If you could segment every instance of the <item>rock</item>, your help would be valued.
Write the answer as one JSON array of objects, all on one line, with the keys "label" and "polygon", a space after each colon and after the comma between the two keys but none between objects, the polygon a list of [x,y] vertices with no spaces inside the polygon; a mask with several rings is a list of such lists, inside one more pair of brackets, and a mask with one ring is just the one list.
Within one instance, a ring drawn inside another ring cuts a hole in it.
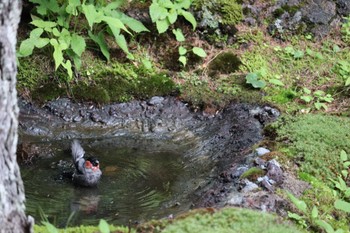
[{"label": "rock", "polygon": [[239,167],[232,173],[231,174],[231,178],[234,179],[239,178],[242,174],[248,170],[248,167],[246,166],[241,166],[243,167]]},{"label": "rock", "polygon": [[242,193],[246,193],[251,192],[259,188],[260,187],[256,184],[248,180],[246,180],[245,184],[245,188],[244,186],[241,191]]},{"label": "rock", "polygon": [[265,154],[270,152],[271,151],[267,149],[262,147],[258,147],[260,148],[255,149],[256,154],[259,156],[261,156]]},{"label": "rock", "polygon": [[270,179],[274,181],[278,185],[282,184],[284,179],[283,174],[283,172],[281,168],[279,163],[274,159],[272,160],[270,160],[267,164],[267,171],[268,169],[266,176]]},{"label": "rock", "polygon": [[164,97],[155,96],[151,98],[148,102],[149,105],[158,105],[162,104],[163,100],[164,102]]},{"label": "rock", "polygon": [[267,189],[268,191],[273,192],[274,192],[274,188],[272,184],[270,182],[269,178],[266,176],[262,177],[260,177],[258,178],[258,182],[260,182],[262,186],[263,187]]},{"label": "rock", "polygon": [[254,163],[260,167],[262,169],[266,169],[267,164],[265,160],[259,157],[258,157],[254,159]]},{"label": "rock", "polygon": [[227,202],[227,204],[231,205],[235,205],[237,206],[242,204],[244,200],[243,195],[240,193],[235,193],[232,195],[231,196]]}]

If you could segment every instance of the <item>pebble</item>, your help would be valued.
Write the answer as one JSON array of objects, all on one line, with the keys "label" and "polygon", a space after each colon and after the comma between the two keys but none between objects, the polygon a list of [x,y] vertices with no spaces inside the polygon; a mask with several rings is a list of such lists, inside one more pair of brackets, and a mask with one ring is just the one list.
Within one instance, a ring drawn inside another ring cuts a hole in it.
[{"label": "pebble", "polygon": [[149,105],[158,105],[162,103],[164,99],[164,97],[155,96],[151,98],[148,102]]},{"label": "pebble", "polygon": [[258,156],[261,156],[265,154],[270,152],[271,151],[263,147],[258,147],[260,148],[256,148],[255,151]]}]

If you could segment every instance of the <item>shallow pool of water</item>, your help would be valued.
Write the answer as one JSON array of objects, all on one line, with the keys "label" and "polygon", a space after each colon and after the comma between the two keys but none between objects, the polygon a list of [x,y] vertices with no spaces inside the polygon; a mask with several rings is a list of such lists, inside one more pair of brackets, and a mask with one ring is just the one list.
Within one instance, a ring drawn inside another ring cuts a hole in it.
[{"label": "shallow pool of water", "polygon": [[[71,171],[70,163],[69,140],[62,148],[62,142],[56,144],[51,142],[50,145],[55,151],[51,157],[43,156],[32,164],[20,167],[25,187],[27,203],[26,202],[27,213],[35,217],[37,222],[41,220],[40,208],[50,221],[57,226],[64,227],[70,214],[74,212],[70,225],[95,224],[102,218],[108,221],[109,223],[127,225],[129,221],[133,222],[165,217],[169,215],[188,210],[191,200],[183,199],[184,193],[189,192],[188,183],[193,176],[193,170],[189,164],[188,158],[184,157],[186,147],[165,142],[129,139],[123,139],[125,143],[118,139],[90,140],[82,140],[82,145],[87,153],[98,157],[103,175],[100,183],[97,188],[89,188],[75,187],[68,178],[62,177],[62,170]],[[64,169],[56,164],[60,162],[65,165]]]}]

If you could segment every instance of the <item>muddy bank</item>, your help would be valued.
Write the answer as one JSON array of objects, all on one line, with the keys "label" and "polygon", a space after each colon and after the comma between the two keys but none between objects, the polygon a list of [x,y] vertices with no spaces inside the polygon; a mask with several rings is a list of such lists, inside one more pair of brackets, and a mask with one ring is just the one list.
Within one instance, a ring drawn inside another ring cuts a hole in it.
[{"label": "muddy bank", "polygon": [[223,172],[246,163],[246,158],[251,152],[251,146],[263,139],[262,130],[265,124],[276,119],[279,115],[278,111],[268,106],[262,106],[234,103],[214,115],[208,115],[202,112],[192,112],[188,105],[174,98],[154,97],[147,101],[134,101],[127,103],[101,106],[85,103],[75,103],[68,99],[60,99],[49,102],[40,107],[20,99],[19,155],[22,159],[22,163],[35,164],[40,158],[53,157],[57,154],[57,148],[68,152],[71,139],[76,138],[85,141],[90,148],[116,147],[121,146],[152,151],[155,147],[160,151],[179,151],[185,159],[184,166],[188,174],[181,178],[180,186],[186,190],[167,200],[166,206],[179,208],[174,213],[199,206],[220,206],[225,204],[232,193],[237,192],[239,183],[233,180],[223,179]]}]

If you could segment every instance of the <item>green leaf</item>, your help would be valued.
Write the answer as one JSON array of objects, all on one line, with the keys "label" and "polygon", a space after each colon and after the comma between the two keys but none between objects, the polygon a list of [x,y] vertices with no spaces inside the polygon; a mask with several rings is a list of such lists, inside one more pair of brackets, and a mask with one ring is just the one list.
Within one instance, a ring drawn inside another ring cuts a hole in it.
[{"label": "green leaf", "polygon": [[290,218],[298,221],[303,220],[303,217],[295,213],[289,212],[288,210],[288,217]]},{"label": "green leaf", "polygon": [[192,24],[193,28],[194,31],[197,26],[197,23],[194,17],[191,13],[184,10],[183,10],[179,12],[181,13],[180,14],[183,16],[184,16],[185,19]]},{"label": "green leaf", "polygon": [[186,66],[187,62],[187,58],[184,56],[180,56],[178,60],[184,65],[182,66]]},{"label": "green leaf", "polygon": [[97,44],[98,44],[102,53],[107,60],[108,62],[110,59],[110,54],[108,48],[108,46],[104,38],[103,32],[101,32],[97,35],[95,35],[91,32],[89,30],[88,34],[91,39]]},{"label": "green leaf", "polygon": [[85,39],[81,36],[74,33],[71,38],[71,47],[74,52],[80,57],[81,55],[85,50],[86,46]]},{"label": "green leaf", "polygon": [[300,50],[296,50],[294,53],[293,57],[296,59],[302,58],[304,56],[304,52]]},{"label": "green leaf", "polygon": [[275,85],[278,86],[284,86],[284,84],[281,80],[277,79],[269,79],[269,81],[270,83]]},{"label": "green leaf", "polygon": [[49,39],[47,38],[37,38],[34,42],[35,47],[39,48],[43,48],[45,46],[49,43]]},{"label": "green leaf", "polygon": [[318,217],[318,210],[316,206],[314,206],[311,213],[311,217],[314,219]]},{"label": "green leaf", "polygon": [[53,45],[54,49],[53,55],[55,63],[55,70],[57,70],[59,66],[63,63],[63,58],[62,47],[61,49],[60,44],[58,44],[57,40],[53,39],[52,40],[51,38],[50,43]]},{"label": "green leaf", "polygon": [[100,231],[102,232],[100,233],[110,233],[110,229],[108,224],[105,220],[101,219],[99,223],[99,227],[98,225]]},{"label": "green leaf", "polygon": [[69,60],[68,59],[65,63],[63,62],[62,61],[62,65],[67,71],[69,79],[68,81],[72,80],[73,76],[71,61]]},{"label": "green leaf", "polygon": [[115,37],[117,43],[122,50],[127,54],[129,54],[129,52],[126,40],[125,39],[124,35],[121,34]]},{"label": "green leaf", "polygon": [[349,77],[346,79],[345,86],[349,86],[350,84],[350,77]]},{"label": "green leaf", "polygon": [[156,23],[157,29],[159,34],[164,33],[166,30],[167,32],[167,30],[170,25],[170,22],[169,24],[168,20],[164,19],[166,20],[160,20],[156,21]]},{"label": "green leaf", "polygon": [[171,9],[169,12],[168,17],[168,21],[169,19],[170,24],[174,24],[176,22],[178,15],[176,11],[177,10]]},{"label": "green leaf", "polygon": [[41,15],[45,15],[45,17],[48,13],[48,11],[55,12],[53,13],[58,13],[60,9],[57,0],[30,0],[30,2],[39,4],[38,8],[37,6],[37,12]]},{"label": "green leaf", "polygon": [[157,2],[161,5],[160,6],[167,8],[173,8],[174,6],[174,4],[169,0],[162,0]]},{"label": "green leaf", "polygon": [[322,108],[326,110],[328,109],[327,105],[323,103],[317,102],[315,102],[314,105],[317,110],[320,110]]},{"label": "green leaf", "polygon": [[59,231],[55,226],[48,222],[42,222],[42,223],[46,228],[48,232],[53,233],[59,233]]},{"label": "green leaf", "polygon": [[87,20],[90,27],[90,29],[91,31],[94,23],[99,23],[101,22],[101,18],[103,14],[102,12],[97,12],[95,6],[90,4],[88,5],[83,4],[82,6],[82,10]]},{"label": "green leaf", "polygon": [[246,77],[246,83],[250,84],[255,88],[262,88],[266,86],[266,83],[262,80],[258,80],[259,77],[258,74],[254,73],[249,73]]},{"label": "green leaf", "polygon": [[141,61],[144,67],[148,70],[152,70],[152,64],[149,59],[145,59],[147,58],[141,60]]},{"label": "green leaf", "polygon": [[30,23],[32,24],[39,28],[43,28],[46,31],[51,31],[53,27],[54,27],[58,24],[56,22],[48,21],[44,21],[40,19],[36,19],[38,20],[34,20]]},{"label": "green leaf", "polygon": [[328,233],[334,233],[334,230],[332,226],[326,222],[322,220],[316,220],[315,223],[322,228]]},{"label": "green leaf", "polygon": [[347,153],[343,150],[341,150],[340,154],[340,158],[342,162],[344,162],[348,160],[348,158]]},{"label": "green leaf", "polygon": [[41,28],[37,28],[33,29],[30,33],[30,38],[34,39],[39,38],[42,34],[44,30]]},{"label": "green leaf", "polygon": [[122,13],[120,16],[120,20],[132,30],[138,33],[141,32],[146,31],[148,32],[149,30],[139,21]]},{"label": "green leaf", "polygon": [[177,6],[181,8],[188,9],[190,8],[191,4],[191,0],[184,0],[180,1],[180,3],[177,3]]},{"label": "green leaf", "polygon": [[106,22],[110,29],[113,31],[117,29],[121,29],[125,31],[130,34],[131,34],[120,19],[111,17],[109,16],[104,16],[100,19],[102,19],[102,21]]},{"label": "green leaf", "polygon": [[185,41],[185,38],[183,34],[181,29],[173,29],[172,31],[175,36],[177,41],[181,42]]},{"label": "green leaf", "polygon": [[310,96],[306,95],[308,96],[302,96],[299,98],[307,103],[309,103],[314,99],[312,98],[314,97]]},{"label": "green leaf", "polygon": [[168,16],[168,12],[165,8],[160,6],[157,2],[153,1],[153,2],[149,8],[149,11],[152,22],[156,22],[160,19],[164,19]]},{"label": "green leaf", "polygon": [[290,199],[295,206],[301,211],[306,214],[307,212],[307,206],[305,202],[296,198],[294,195],[289,192],[287,192],[287,194]]},{"label": "green leaf", "polygon": [[29,38],[27,39],[22,41],[19,48],[19,55],[20,57],[24,57],[28,56],[32,54],[34,48],[34,44],[31,38]]},{"label": "green leaf", "polygon": [[179,46],[178,52],[179,50],[179,55],[185,55],[187,53],[187,49],[182,46]]},{"label": "green leaf", "polygon": [[309,90],[309,89],[304,87],[303,90],[304,93],[309,95],[310,93],[311,95],[311,90]]},{"label": "green leaf", "polygon": [[65,9],[68,14],[76,16],[78,15],[78,12],[77,7],[81,5],[81,4],[80,0],[69,0],[66,9]]},{"label": "green leaf", "polygon": [[207,55],[203,49],[199,47],[193,47],[192,49],[193,53],[197,55],[198,56],[203,58],[207,56]]}]

